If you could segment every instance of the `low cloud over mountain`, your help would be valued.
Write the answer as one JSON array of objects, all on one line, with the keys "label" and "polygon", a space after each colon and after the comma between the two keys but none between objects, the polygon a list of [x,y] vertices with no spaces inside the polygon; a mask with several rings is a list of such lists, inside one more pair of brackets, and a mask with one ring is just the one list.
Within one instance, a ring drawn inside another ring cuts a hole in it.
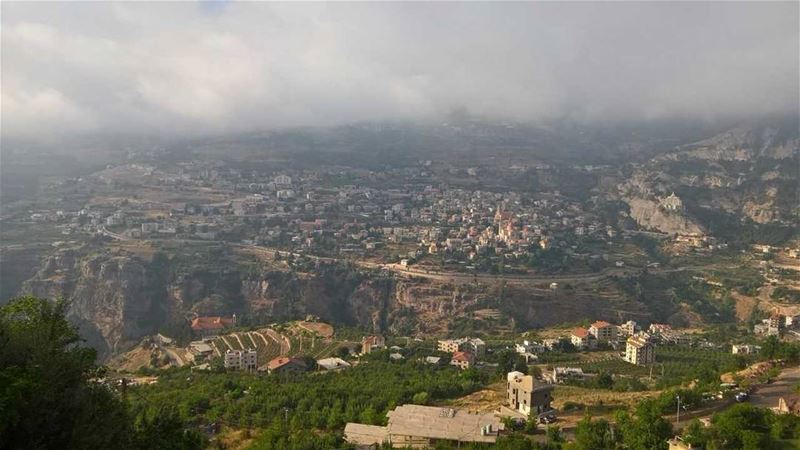
[{"label": "low cloud over mountain", "polygon": [[97,132],[185,134],[244,131],[303,125],[325,125],[372,119],[438,119],[457,109],[491,119],[532,120],[563,118],[592,121],[691,117],[707,121],[777,113],[796,113],[798,106],[798,3],[694,3],[364,4],[273,4],[212,2],[145,4],[2,4],[2,135],[18,138]]}]

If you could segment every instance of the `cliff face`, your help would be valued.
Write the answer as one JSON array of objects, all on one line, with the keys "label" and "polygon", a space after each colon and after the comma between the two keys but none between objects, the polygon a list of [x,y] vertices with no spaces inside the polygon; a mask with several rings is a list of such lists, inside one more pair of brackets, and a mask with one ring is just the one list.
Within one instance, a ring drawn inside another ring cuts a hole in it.
[{"label": "cliff face", "polygon": [[[795,222],[798,211],[797,201],[798,183],[798,168],[800,164],[800,139],[797,135],[796,125],[790,126],[762,127],[756,126],[735,128],[701,141],[679,147],[636,167],[625,181],[617,185],[616,196],[629,204],[632,218],[645,228],[670,233],[696,233],[705,226],[710,226],[706,212],[727,214],[737,218],[747,218],[759,224],[776,223],[789,225]],[[672,192],[678,193],[687,206],[681,214],[669,213],[658,208],[657,198],[665,196]],[[713,214],[717,223],[719,214]]]},{"label": "cliff face", "polygon": [[[648,305],[631,299],[608,283],[593,283],[555,292],[540,286],[492,284],[453,285],[439,281],[396,278],[372,272],[363,272],[335,264],[319,265],[301,273],[274,266],[266,267],[233,258],[211,259],[212,263],[184,262],[157,255],[149,260],[99,247],[90,249],[60,250],[42,260],[39,272],[24,284],[23,292],[47,298],[65,298],[72,302],[70,317],[81,329],[89,344],[98,349],[101,360],[126,350],[146,335],[186,325],[187,315],[228,315],[236,313],[243,325],[255,325],[299,319],[311,314],[336,325],[357,326],[366,330],[407,335],[437,335],[479,321],[483,330],[541,327],[578,320],[602,318],[608,320],[646,319],[649,315]],[[477,312],[491,310],[487,320]]]},{"label": "cliff face", "polygon": [[120,344],[137,340],[143,335],[153,331],[161,316],[156,310],[160,305],[155,303],[158,299],[151,295],[154,287],[144,264],[140,261],[124,257],[95,257],[81,261],[77,268],[78,276],[72,295],[72,306],[71,313],[97,328],[112,352],[119,350]]},{"label": "cliff face", "polygon": [[153,331],[163,320],[161,297],[157,293],[163,289],[163,285],[159,286],[158,277],[152,274],[147,263],[136,258],[108,255],[103,253],[84,255],[78,250],[63,250],[43,259],[40,270],[22,286],[22,293],[53,299],[62,298],[70,301],[70,318],[79,325],[89,344],[98,350],[98,356],[102,359],[136,341],[142,336]]},{"label": "cliff face", "polygon": [[215,266],[202,265],[176,267],[169,259],[148,261],[126,254],[112,254],[102,248],[60,250],[42,259],[38,271],[22,285],[19,293],[54,299],[62,298],[70,301],[69,318],[79,326],[89,345],[97,349],[101,361],[166,326],[185,324],[187,315],[236,315],[254,323],[263,323],[301,318],[308,314],[316,315],[327,321],[386,332],[393,324],[392,312],[396,306],[395,282],[390,278],[367,276],[335,266],[320,267],[313,273],[297,273],[279,270],[267,270],[256,274],[233,261],[221,261]]},{"label": "cliff face", "polygon": [[654,230],[669,234],[698,235],[703,233],[702,228],[689,217],[679,212],[666,211],[659,207],[659,204],[655,201],[639,198],[625,199],[630,208],[630,216],[643,228],[650,230]]},{"label": "cliff face", "polygon": [[[507,294],[500,294],[496,287],[472,285],[458,286],[428,280],[406,280],[349,269],[339,265],[321,265],[307,272],[271,269],[254,270],[248,263],[226,259],[212,264],[179,264],[164,257],[148,260],[95,247],[91,249],[61,250],[43,259],[39,271],[23,285],[23,293],[50,298],[64,298],[71,301],[70,319],[79,325],[89,344],[98,349],[101,360],[126,350],[146,335],[186,323],[186,315],[228,315],[236,313],[244,324],[261,324],[302,318],[309,314],[338,325],[356,326],[367,330],[408,335],[445,333],[455,321],[473,317],[473,311],[485,308],[498,308],[522,326],[545,326],[586,317],[608,307],[608,303],[576,297],[542,296],[521,288],[508,289]],[[586,304],[598,306],[587,311]]]}]

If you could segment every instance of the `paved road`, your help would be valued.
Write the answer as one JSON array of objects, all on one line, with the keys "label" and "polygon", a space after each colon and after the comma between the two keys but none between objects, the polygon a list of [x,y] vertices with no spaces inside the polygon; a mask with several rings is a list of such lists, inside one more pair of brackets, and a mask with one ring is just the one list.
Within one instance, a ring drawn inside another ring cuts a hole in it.
[{"label": "paved road", "polygon": [[[622,268],[608,268],[596,273],[575,274],[565,275],[515,274],[494,275],[484,273],[444,272],[423,270],[394,263],[385,264],[360,260],[351,260],[294,253],[255,245],[231,244],[232,246],[260,253],[271,259],[276,253],[285,258],[290,254],[294,257],[303,257],[322,262],[339,262],[346,261],[367,269],[380,269],[392,272],[400,276],[430,279],[438,281],[465,284],[478,282],[487,283],[501,281],[509,283],[547,283],[556,282],[565,283],[598,281],[611,276],[623,276],[642,272],[643,268],[630,267]],[[710,268],[699,266],[687,266],[678,268],[656,269],[647,269],[651,274],[662,274]]]},{"label": "paved road", "polygon": [[[800,382],[800,366],[784,368],[773,383],[758,385],[750,397],[750,402],[755,406],[766,408],[776,407],[780,397],[795,393],[794,388]],[[690,411],[681,414],[680,422],[676,424],[676,414],[669,414],[664,416],[673,426],[673,428],[677,431],[688,425],[693,419],[707,418],[718,412],[736,403],[732,398],[713,402],[698,410]],[[561,425],[562,431],[568,439],[574,439],[575,425],[566,426]],[[544,441],[544,437],[537,435],[534,440]]]},{"label": "paved road", "polygon": [[800,383],[800,366],[785,368],[772,384],[763,384],[756,388],[750,399],[751,403],[760,407],[776,407],[778,403],[778,399],[783,396],[789,395],[794,393],[794,387]]},{"label": "paved road", "polygon": [[[277,254],[284,258],[290,255],[296,258],[305,257],[315,261],[330,263],[346,261],[366,269],[380,269],[392,272],[400,276],[424,278],[438,281],[465,284],[478,282],[487,283],[502,281],[510,284],[521,283],[549,283],[554,282],[565,283],[598,281],[611,276],[623,276],[640,273],[645,269],[636,267],[614,268],[608,268],[596,273],[575,274],[567,275],[514,274],[496,275],[482,273],[444,272],[423,270],[412,267],[405,267],[395,263],[384,264],[368,261],[316,256],[279,250],[256,245],[251,245],[228,243],[232,247],[244,249],[257,252],[271,259]],[[714,266],[687,266],[678,268],[658,269],[647,269],[651,274],[662,274],[710,268]],[[111,232],[101,225],[97,231],[116,240],[132,240],[130,237]],[[206,243],[211,241],[196,241]]]}]

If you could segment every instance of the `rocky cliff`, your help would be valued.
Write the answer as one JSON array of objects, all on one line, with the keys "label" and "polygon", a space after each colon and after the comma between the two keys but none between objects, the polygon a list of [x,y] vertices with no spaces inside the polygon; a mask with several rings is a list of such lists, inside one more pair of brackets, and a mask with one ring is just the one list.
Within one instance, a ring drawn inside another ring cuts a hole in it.
[{"label": "rocky cliff", "polygon": [[158,327],[163,320],[163,296],[159,294],[163,289],[161,277],[151,272],[148,262],[129,257],[115,256],[102,252],[88,252],[84,249],[60,250],[43,259],[39,271],[22,286],[21,293],[54,299],[61,298],[70,301],[70,316],[80,327],[89,344],[96,348],[101,359],[125,347]]},{"label": "rocky cliff", "polygon": [[692,219],[683,213],[678,211],[667,211],[661,207],[657,201],[640,198],[625,198],[630,208],[630,217],[636,221],[638,225],[647,230],[652,230],[670,234],[695,235],[699,235],[703,234],[703,228]]},{"label": "rocky cliff", "polygon": [[178,264],[159,254],[150,261],[128,254],[113,253],[101,247],[59,250],[41,260],[39,271],[22,285],[19,293],[54,299],[62,298],[70,301],[70,317],[81,329],[89,344],[97,349],[101,359],[124,350],[147,335],[163,329],[185,326],[189,315],[229,315],[235,313],[247,324],[253,324],[295,319],[311,314],[332,322],[378,331],[388,331],[393,325],[392,311],[396,309],[396,285],[393,279],[367,275],[335,265],[319,266],[312,274],[285,270],[253,271],[252,267],[233,260],[222,260],[213,265],[199,263],[192,265]]},{"label": "rocky cliff", "polygon": [[[758,224],[781,224],[785,226],[795,223],[800,209],[798,198],[800,175],[800,139],[797,134],[796,124],[781,126],[743,126],[732,129],[706,139],[676,148],[635,167],[627,178],[617,185],[616,195],[629,204],[632,218],[645,228],[670,233],[692,233],[704,229],[711,222],[720,223],[720,214],[729,215],[735,219],[746,218]],[[679,214],[665,211],[658,207],[658,199],[671,193],[677,192],[686,205]]]}]

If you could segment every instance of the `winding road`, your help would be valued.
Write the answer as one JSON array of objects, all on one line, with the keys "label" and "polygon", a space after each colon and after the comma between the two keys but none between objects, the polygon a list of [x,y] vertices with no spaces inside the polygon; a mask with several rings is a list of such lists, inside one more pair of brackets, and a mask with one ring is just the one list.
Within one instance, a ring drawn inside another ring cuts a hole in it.
[{"label": "winding road", "polygon": [[[250,244],[226,243],[232,247],[257,253],[267,258],[273,259],[276,254],[284,258],[291,256],[295,258],[305,257],[315,261],[331,263],[340,262],[349,262],[365,269],[385,270],[407,278],[413,277],[458,284],[502,282],[511,284],[560,283],[595,282],[611,276],[623,276],[640,273],[645,269],[639,267],[607,268],[599,272],[578,274],[560,275],[525,274],[498,274],[451,272],[444,272],[418,269],[414,267],[403,266],[396,263],[380,263],[369,261],[317,256],[286,251]],[[662,274],[703,269],[707,269],[712,266],[685,266],[676,268],[654,269],[647,269],[649,273]],[[129,237],[108,231],[104,226],[99,226],[98,232],[113,239],[123,241],[129,241],[134,239]],[[210,241],[198,240],[207,244]],[[184,239],[182,241],[193,241]]]}]

